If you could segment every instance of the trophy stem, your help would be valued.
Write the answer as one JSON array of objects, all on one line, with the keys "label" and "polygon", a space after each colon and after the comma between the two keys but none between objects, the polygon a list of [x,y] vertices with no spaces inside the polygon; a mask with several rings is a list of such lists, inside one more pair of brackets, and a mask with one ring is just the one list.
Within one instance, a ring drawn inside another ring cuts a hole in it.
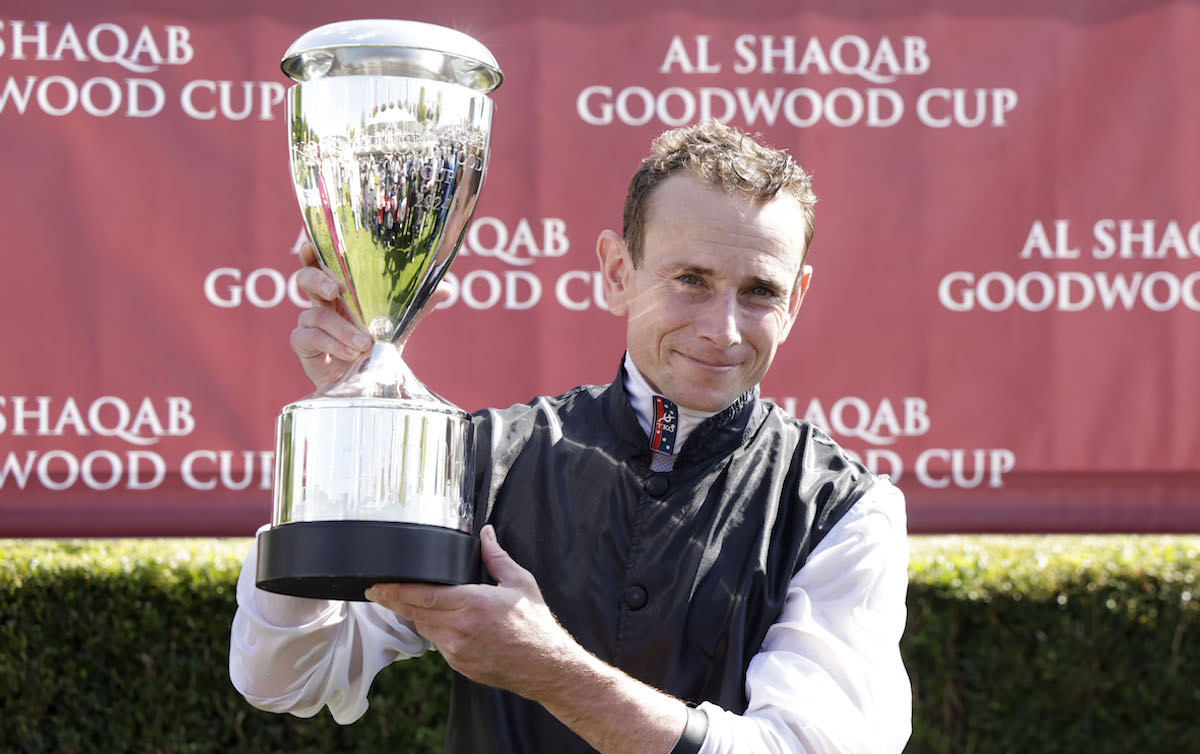
[{"label": "trophy stem", "polygon": [[446,402],[430,390],[417,378],[403,360],[400,348],[391,342],[376,342],[371,350],[354,362],[341,379],[318,392],[315,397],[358,397],[429,401],[441,403]]}]

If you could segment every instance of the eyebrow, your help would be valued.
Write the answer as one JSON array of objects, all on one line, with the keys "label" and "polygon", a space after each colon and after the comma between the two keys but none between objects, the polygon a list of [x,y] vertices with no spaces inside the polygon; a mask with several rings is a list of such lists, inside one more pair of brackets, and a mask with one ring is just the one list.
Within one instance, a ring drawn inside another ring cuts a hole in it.
[{"label": "eyebrow", "polygon": [[710,268],[688,263],[684,264],[674,265],[667,268],[668,273],[672,275],[679,274],[692,274],[700,276],[711,276],[715,272]]},{"label": "eyebrow", "polygon": [[780,292],[786,290],[786,285],[781,285],[779,281],[774,280],[758,276],[754,276],[751,280],[751,287],[764,287],[772,290],[776,292]]},{"label": "eyebrow", "polygon": [[[699,276],[712,276],[715,272],[710,268],[690,263],[667,266],[663,271],[670,276],[681,274],[691,274]],[[789,284],[776,280],[756,275],[749,278],[747,282],[748,287],[765,287],[777,292],[781,291],[790,290]]]}]

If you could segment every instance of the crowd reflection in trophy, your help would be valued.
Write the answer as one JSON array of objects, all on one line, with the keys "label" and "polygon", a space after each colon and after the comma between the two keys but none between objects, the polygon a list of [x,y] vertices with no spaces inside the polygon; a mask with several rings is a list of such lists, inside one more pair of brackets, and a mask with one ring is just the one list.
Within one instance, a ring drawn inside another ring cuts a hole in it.
[{"label": "crowd reflection in trophy", "polygon": [[427,247],[432,235],[444,226],[456,187],[463,178],[462,171],[479,171],[483,158],[483,149],[478,136],[465,134],[447,135],[434,142],[437,146],[389,151],[375,151],[360,154],[358,160],[360,206],[356,208],[355,222],[359,229],[368,230],[378,245],[391,249],[415,249]]}]

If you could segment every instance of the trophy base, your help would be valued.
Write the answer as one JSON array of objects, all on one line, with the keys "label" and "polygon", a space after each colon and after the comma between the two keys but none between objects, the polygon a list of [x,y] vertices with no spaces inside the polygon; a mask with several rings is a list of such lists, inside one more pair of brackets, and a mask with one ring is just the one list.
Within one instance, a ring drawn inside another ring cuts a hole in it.
[{"label": "trophy base", "polygon": [[375,583],[417,582],[454,585],[480,582],[480,546],[477,538],[463,532],[438,526],[382,521],[320,521],[290,523],[274,527],[259,536],[257,566],[257,586],[264,590],[293,596],[333,600],[366,601],[363,591]]}]

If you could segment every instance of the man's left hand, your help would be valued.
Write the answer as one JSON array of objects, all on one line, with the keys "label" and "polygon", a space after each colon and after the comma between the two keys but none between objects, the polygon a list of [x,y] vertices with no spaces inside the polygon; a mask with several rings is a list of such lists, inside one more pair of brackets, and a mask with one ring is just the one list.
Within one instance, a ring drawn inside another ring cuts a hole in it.
[{"label": "man's left hand", "polygon": [[377,584],[366,591],[366,597],[411,622],[420,634],[432,642],[454,670],[477,682],[506,689],[536,701],[554,692],[554,686],[562,682],[561,665],[574,653],[584,651],[557,622],[544,601],[534,576],[511,558],[498,544],[494,528],[488,524],[481,532],[482,560],[488,572],[498,583],[445,586],[421,584]]}]

